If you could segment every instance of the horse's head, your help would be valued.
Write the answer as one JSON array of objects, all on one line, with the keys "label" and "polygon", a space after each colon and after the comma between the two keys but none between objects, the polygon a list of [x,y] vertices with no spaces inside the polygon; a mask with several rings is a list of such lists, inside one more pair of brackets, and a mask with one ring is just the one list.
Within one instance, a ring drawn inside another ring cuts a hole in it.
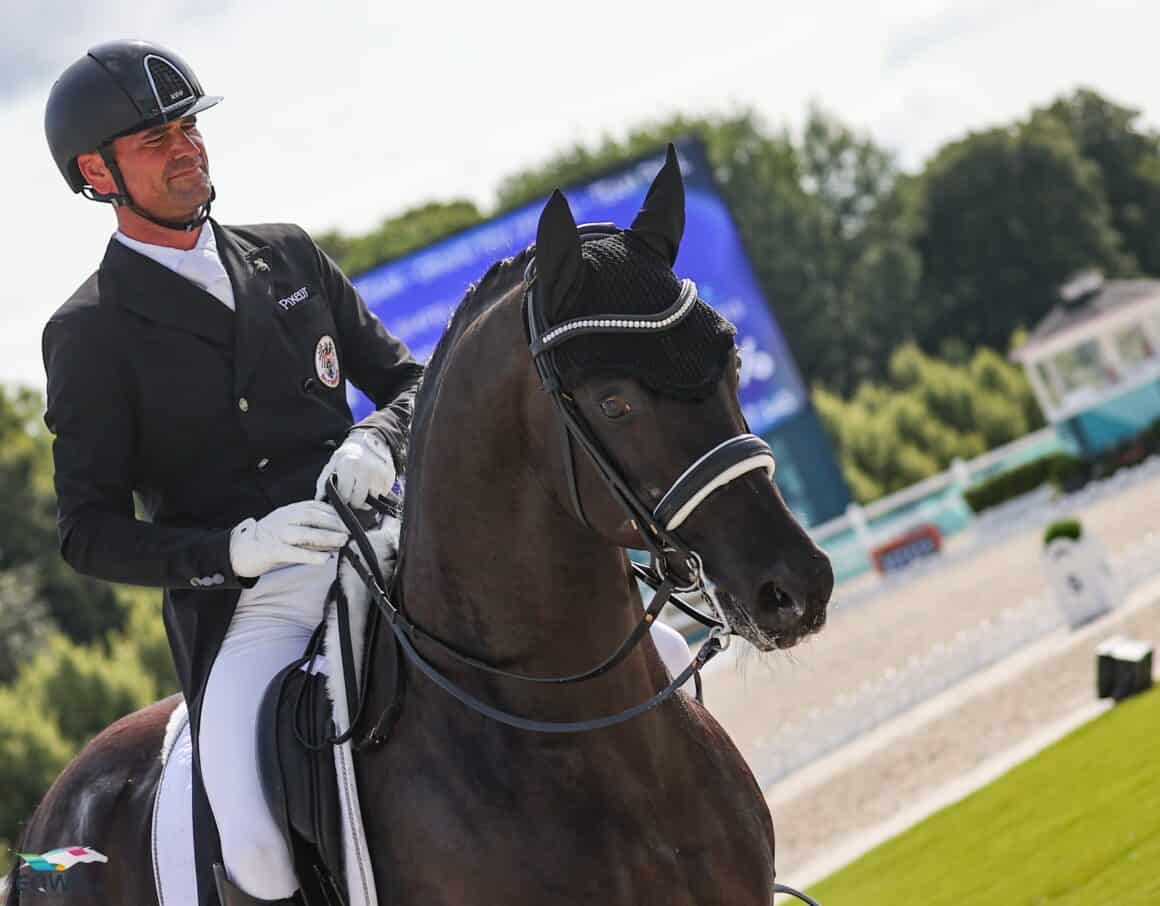
[{"label": "horse's head", "polygon": [[[614,545],[641,548],[641,532],[653,531],[653,547],[668,541],[699,556],[736,631],[762,650],[788,647],[823,626],[834,577],[828,560],[789,512],[771,476],[774,458],[763,442],[748,435],[738,399],[739,358],[732,326],[696,295],[693,283],[679,280],[672,271],[684,225],[684,189],[675,153],[670,145],[668,158],[630,229],[577,227],[563,194],[555,193],[542,212],[536,244],[533,288],[525,315],[542,381],[555,394],[533,393],[532,429],[554,494],[573,517]],[[564,442],[560,424],[572,417],[571,439]]]}]

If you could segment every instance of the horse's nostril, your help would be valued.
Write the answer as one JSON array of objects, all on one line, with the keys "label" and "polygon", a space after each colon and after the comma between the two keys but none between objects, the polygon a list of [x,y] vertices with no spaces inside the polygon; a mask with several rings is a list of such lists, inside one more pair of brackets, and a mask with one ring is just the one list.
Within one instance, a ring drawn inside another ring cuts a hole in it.
[{"label": "horse's nostril", "polygon": [[766,582],[760,588],[758,598],[761,607],[775,611],[780,611],[785,609],[800,610],[800,606],[796,603],[790,595],[785,592],[774,582]]}]

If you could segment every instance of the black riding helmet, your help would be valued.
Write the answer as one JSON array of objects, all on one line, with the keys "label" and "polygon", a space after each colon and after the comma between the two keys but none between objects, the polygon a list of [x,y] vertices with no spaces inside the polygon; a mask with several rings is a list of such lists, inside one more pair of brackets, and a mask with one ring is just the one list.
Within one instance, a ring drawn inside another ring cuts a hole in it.
[{"label": "black riding helmet", "polygon": [[[90,199],[128,207],[153,222],[172,229],[192,229],[206,221],[214,194],[194,219],[184,222],[162,221],[139,208],[130,197],[111,150],[112,139],[157,126],[205,110],[223,99],[219,96],[207,96],[192,69],[175,53],[154,43],[137,40],[121,40],[98,45],[66,69],[53,85],[46,105],[45,129],[52,156],[70,188]],[[97,150],[112,173],[118,192],[101,194],[85,183],[77,165],[77,155]]]}]

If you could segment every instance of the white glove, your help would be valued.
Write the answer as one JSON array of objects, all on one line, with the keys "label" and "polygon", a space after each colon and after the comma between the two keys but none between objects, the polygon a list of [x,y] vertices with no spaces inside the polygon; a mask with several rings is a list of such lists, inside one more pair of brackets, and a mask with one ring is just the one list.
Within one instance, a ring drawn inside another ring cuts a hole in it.
[{"label": "white glove", "polygon": [[300,501],[276,509],[260,520],[249,518],[235,526],[230,535],[229,554],[232,568],[237,576],[247,578],[257,577],[279,567],[295,564],[322,564],[348,541],[349,532],[331,505],[314,501]]},{"label": "white glove", "polygon": [[396,472],[393,457],[389,448],[380,435],[374,430],[357,430],[352,432],[335,452],[320,474],[316,486],[316,500],[325,500],[325,486],[331,474],[335,474],[339,496],[352,508],[361,509],[368,508],[367,497],[386,496],[395,484]]}]

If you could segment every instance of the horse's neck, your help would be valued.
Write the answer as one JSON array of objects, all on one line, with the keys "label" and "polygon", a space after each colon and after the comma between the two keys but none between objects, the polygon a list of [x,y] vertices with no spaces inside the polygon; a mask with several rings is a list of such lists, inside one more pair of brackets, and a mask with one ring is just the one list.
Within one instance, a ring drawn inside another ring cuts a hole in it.
[{"label": "horse's neck", "polygon": [[624,560],[619,551],[552,524],[561,518],[555,506],[536,507],[526,498],[496,502],[495,509],[475,507],[461,520],[435,521],[413,542],[404,578],[405,601],[415,619],[444,637],[514,671],[561,675],[586,669],[613,649],[641,616],[636,597],[625,576]]},{"label": "horse's neck", "polygon": [[[402,580],[406,605],[412,618],[441,637],[511,671],[545,675],[564,675],[586,670],[610,655],[642,616],[634,584],[627,578],[624,554],[581,525],[548,491],[549,481],[535,471],[526,425],[527,363],[520,355],[499,355],[479,338],[458,352],[455,371],[444,376],[420,455],[424,458],[418,487],[407,487],[419,499],[408,528]],[[654,680],[640,652],[635,653],[603,690],[619,700],[648,695]],[[508,351],[523,343],[517,306],[490,315],[489,334],[505,333]],[[557,702],[586,692],[550,687]],[[533,700],[541,698],[544,688],[526,691]]]},{"label": "horse's neck", "polygon": [[613,651],[641,616],[637,595],[627,579],[624,554],[581,527],[514,461],[506,472],[470,471],[462,485],[445,473],[428,491],[418,529],[410,539],[403,578],[406,606],[414,619],[444,638],[512,671],[559,676],[588,669]]}]

